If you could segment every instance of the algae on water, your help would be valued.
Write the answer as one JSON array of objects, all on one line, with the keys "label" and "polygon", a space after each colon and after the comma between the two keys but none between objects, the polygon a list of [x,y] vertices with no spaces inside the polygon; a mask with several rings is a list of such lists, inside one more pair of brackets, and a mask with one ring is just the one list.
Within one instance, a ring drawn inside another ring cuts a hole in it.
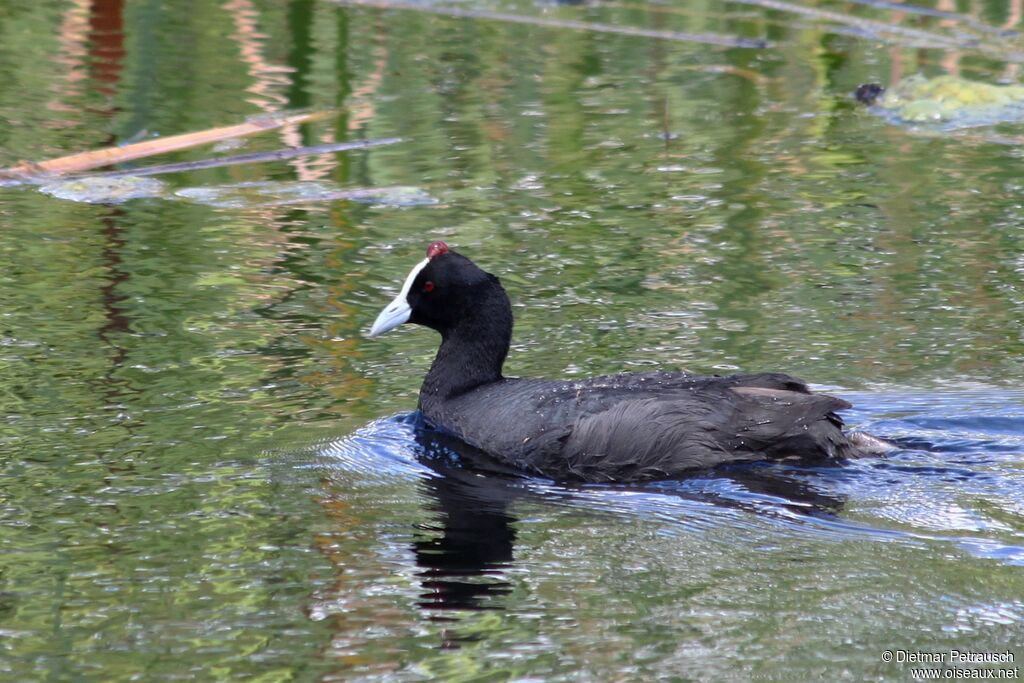
[{"label": "algae on water", "polygon": [[900,81],[886,90],[874,101],[875,109],[896,123],[908,123],[935,124],[946,129],[988,125],[999,123],[1024,121],[1024,86],[1014,85],[996,85],[964,79],[957,76],[947,75],[929,78],[917,73]]},{"label": "algae on water", "polygon": [[43,193],[62,199],[78,202],[98,204],[118,204],[134,199],[157,197],[163,196],[166,188],[163,182],[154,178],[130,176],[109,177],[97,176],[87,176],[67,179],[56,179],[43,185],[38,189]]},{"label": "algae on water", "polygon": [[184,188],[171,192],[163,182],[154,178],[130,176],[85,176],[67,179],[57,179],[40,186],[40,191],[60,199],[86,203],[119,204],[134,199],[159,197],[170,200],[183,199],[220,208],[247,208],[319,202],[348,201],[387,207],[412,207],[437,204],[438,200],[418,187],[398,186],[375,188],[343,188],[326,181],[264,181]]},{"label": "algae on water", "polygon": [[325,181],[251,181],[225,185],[187,188],[176,190],[175,196],[211,206],[222,208],[247,208],[296,204],[315,202],[348,201],[391,207],[411,207],[435,204],[439,201],[418,187],[399,186],[376,188],[344,189]]}]

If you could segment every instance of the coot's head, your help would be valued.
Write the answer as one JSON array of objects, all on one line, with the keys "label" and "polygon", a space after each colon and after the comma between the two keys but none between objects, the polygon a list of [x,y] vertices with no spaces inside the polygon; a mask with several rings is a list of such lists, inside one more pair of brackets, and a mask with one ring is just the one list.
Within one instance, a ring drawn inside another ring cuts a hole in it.
[{"label": "coot's head", "polygon": [[868,106],[875,104],[878,100],[885,92],[885,88],[881,85],[877,83],[866,83],[858,86],[854,92],[854,96],[857,101]]},{"label": "coot's head", "polygon": [[371,337],[380,335],[406,322],[423,325],[444,333],[468,318],[487,317],[488,309],[495,307],[494,294],[500,291],[500,298],[507,308],[507,300],[497,278],[483,271],[467,258],[449,249],[446,243],[438,241],[430,244],[427,250],[427,257],[410,271],[399,294],[378,316],[369,333]]}]

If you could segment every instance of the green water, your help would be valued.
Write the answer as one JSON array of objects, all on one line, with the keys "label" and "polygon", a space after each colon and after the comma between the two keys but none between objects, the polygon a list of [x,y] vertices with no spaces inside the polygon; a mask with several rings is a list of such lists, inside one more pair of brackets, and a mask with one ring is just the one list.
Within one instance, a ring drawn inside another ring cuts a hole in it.
[{"label": "green water", "polygon": [[[1014,33],[990,40],[999,49],[906,46],[787,12],[721,2],[571,7],[514,3],[486,7],[535,17],[768,39],[769,48],[751,49],[317,2],[104,2],[6,3],[0,10],[0,165],[43,159],[136,139],[222,126],[280,109],[337,109],[324,120],[253,137],[240,148],[198,149],[159,158],[176,162],[290,146],[400,136],[402,143],[360,151],[162,176],[171,191],[258,182],[323,182],[340,188],[415,187],[437,203],[414,205],[325,201],[220,208],[175,195],[107,205],[66,201],[25,185],[0,188],[0,677],[12,681],[213,680],[912,680],[909,665],[883,662],[884,650],[1003,652],[1024,658],[1024,217],[1020,123],[936,135],[891,125],[851,101],[857,84],[955,68],[979,81],[1016,77]],[[849,422],[908,444],[891,457],[824,472],[794,468],[714,475],[650,490],[564,489],[544,482],[495,480],[428,463],[407,417],[438,340],[428,331],[405,329],[371,341],[363,334],[433,239],[444,239],[502,278],[518,316],[508,374],[568,377],[658,366],[704,372],[786,370],[855,401]],[[949,18],[834,3],[809,6],[950,36]],[[985,25],[1020,30],[1003,2],[958,4]]]}]

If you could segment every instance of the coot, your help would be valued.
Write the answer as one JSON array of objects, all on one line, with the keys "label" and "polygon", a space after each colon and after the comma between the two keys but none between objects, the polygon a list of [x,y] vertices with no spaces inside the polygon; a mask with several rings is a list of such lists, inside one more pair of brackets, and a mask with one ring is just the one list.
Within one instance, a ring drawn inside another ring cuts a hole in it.
[{"label": "coot", "polygon": [[816,463],[840,461],[882,446],[869,436],[842,432],[843,420],[834,412],[852,406],[842,399],[812,392],[802,380],[780,373],[703,376],[679,372],[625,373],[572,381],[503,377],[502,366],[509,349],[513,322],[510,302],[499,280],[441,242],[432,242],[427,249],[427,257],[410,271],[397,297],[379,314],[369,334],[375,337],[408,321],[431,328],[441,334],[441,345],[420,389],[419,407],[428,423],[516,468],[560,481],[629,482],[671,478],[728,463],[793,458]]}]

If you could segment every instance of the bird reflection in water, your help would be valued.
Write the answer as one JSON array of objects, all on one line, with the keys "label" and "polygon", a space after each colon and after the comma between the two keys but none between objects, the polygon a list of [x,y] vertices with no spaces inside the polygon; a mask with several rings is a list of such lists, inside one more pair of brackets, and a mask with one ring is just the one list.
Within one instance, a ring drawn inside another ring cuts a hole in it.
[{"label": "bird reflection in water", "polygon": [[514,518],[509,512],[509,503],[525,493],[517,484],[522,482],[521,475],[503,469],[483,453],[452,437],[426,428],[418,430],[416,438],[421,451],[420,461],[432,469],[435,476],[423,480],[422,487],[430,499],[429,508],[438,514],[436,523],[418,528],[413,547],[424,591],[418,604],[436,621],[455,620],[454,615],[444,616],[443,611],[503,609],[500,598],[512,591],[512,586],[504,577],[503,570],[512,564],[515,538]]},{"label": "bird reflection in water", "polygon": [[[845,499],[831,491],[828,468],[813,469],[791,468],[772,464],[731,466],[696,475],[707,485],[693,486],[694,481],[656,482],[648,485],[570,486],[535,487],[522,472],[501,465],[485,453],[449,435],[432,430],[421,424],[416,433],[418,459],[434,473],[422,481],[422,487],[429,499],[428,507],[437,515],[435,523],[418,527],[413,547],[423,590],[419,604],[432,621],[458,621],[458,610],[500,610],[506,607],[504,598],[513,590],[505,571],[513,564],[517,521],[511,510],[515,501],[523,498],[550,503],[553,495],[563,503],[586,504],[578,494],[588,489],[619,490],[676,497],[765,514],[783,508],[789,513],[832,517],[841,510]],[[446,639],[446,647],[458,646]]]}]

